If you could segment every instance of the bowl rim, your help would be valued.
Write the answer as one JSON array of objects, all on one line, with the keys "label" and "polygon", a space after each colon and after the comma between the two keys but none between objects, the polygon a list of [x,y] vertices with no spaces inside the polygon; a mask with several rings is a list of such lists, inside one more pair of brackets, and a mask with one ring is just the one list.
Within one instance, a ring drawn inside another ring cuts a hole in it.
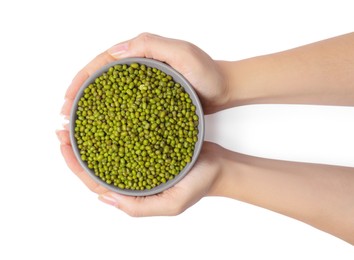
[{"label": "bowl rim", "polygon": [[[202,106],[198,96],[191,84],[187,81],[185,77],[172,67],[169,65],[160,61],[148,58],[136,58],[126,58],[114,61],[107,64],[95,71],[80,87],[75,97],[70,113],[69,125],[70,131],[70,140],[76,158],[80,164],[80,165],[90,176],[95,182],[103,186],[109,190],[125,195],[134,196],[148,196],[160,193],[172,187],[185,177],[197,161],[203,145],[205,133],[205,120]],[[174,178],[151,189],[139,190],[122,189],[111,184],[108,184],[96,175],[92,169],[89,169],[87,165],[81,158],[74,134],[77,106],[79,100],[83,95],[85,89],[99,76],[108,71],[109,68],[115,65],[122,64],[129,65],[133,63],[143,64],[146,66],[158,69],[171,76],[173,80],[181,85],[190,96],[194,105],[196,106],[196,113],[199,117],[198,132],[198,141],[196,142],[191,162],[187,163],[183,170],[177,174]]]}]

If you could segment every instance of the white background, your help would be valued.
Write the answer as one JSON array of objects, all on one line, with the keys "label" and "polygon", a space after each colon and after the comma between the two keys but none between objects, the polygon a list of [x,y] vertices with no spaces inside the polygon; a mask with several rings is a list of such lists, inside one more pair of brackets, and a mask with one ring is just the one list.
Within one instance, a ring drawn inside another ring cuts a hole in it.
[{"label": "white background", "polygon": [[[1,166],[0,208],[0,259],[297,259],[353,259],[354,247],[341,240],[290,218],[250,205],[224,198],[205,198],[181,215],[174,217],[133,218],[101,202],[70,172],[61,156],[55,130],[60,128],[63,120],[59,115],[65,92],[76,72],[99,53],[114,44],[146,31],[195,43],[215,59],[236,60],[279,51],[353,31],[354,19],[352,1],[215,1],[155,1],[151,0],[119,1],[1,1],[0,6],[0,98],[1,127],[0,132]],[[339,108],[302,106],[259,106],[237,107],[208,117],[207,139],[215,141],[232,150],[265,157],[354,166],[354,108],[344,107]]]}]

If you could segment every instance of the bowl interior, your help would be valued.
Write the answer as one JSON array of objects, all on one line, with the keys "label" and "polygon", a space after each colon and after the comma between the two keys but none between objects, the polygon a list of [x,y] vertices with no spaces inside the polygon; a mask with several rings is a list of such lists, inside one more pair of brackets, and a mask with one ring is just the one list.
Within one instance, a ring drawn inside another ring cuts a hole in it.
[{"label": "bowl interior", "polygon": [[[97,71],[86,80],[79,90],[74,101],[71,111],[70,118],[70,138],[75,155],[80,164],[91,177],[97,182],[108,189],[125,195],[138,196],[146,196],[159,193],[171,187],[181,180],[189,171],[195,163],[201,150],[204,138],[204,115],[200,101],[195,91],[188,81],[178,72],[166,64],[155,60],[143,58],[127,58],[125,59],[119,60],[106,65]],[[77,118],[76,113],[79,99],[82,97],[85,89],[90,84],[98,77],[108,70],[112,66],[119,64],[125,64],[129,65],[132,63],[137,63],[146,65],[146,66],[158,69],[171,76],[173,80],[181,85],[189,95],[193,103],[196,107],[196,113],[199,118],[198,131],[198,141],[196,142],[192,159],[183,169],[181,172],[172,179],[151,189],[139,190],[121,189],[102,180],[96,175],[92,169],[88,168],[87,163],[81,160],[80,152],[77,146],[76,140],[74,136],[75,122]]]}]

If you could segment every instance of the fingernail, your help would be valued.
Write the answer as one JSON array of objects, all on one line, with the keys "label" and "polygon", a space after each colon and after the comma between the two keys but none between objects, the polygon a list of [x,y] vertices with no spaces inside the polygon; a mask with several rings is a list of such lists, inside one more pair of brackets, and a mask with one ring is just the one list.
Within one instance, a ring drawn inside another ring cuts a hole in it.
[{"label": "fingernail", "polygon": [[113,206],[117,206],[118,203],[117,202],[114,198],[107,194],[101,194],[98,198],[98,199],[107,204]]},{"label": "fingernail", "polygon": [[128,42],[124,42],[113,46],[109,49],[108,48],[108,53],[112,56],[116,58],[120,57],[120,56],[128,50]]}]

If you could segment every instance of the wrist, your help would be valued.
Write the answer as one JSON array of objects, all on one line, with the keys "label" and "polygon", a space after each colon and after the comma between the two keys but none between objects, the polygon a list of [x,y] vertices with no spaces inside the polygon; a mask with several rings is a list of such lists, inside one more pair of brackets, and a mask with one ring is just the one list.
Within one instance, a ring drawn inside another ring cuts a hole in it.
[{"label": "wrist", "polygon": [[221,105],[219,110],[221,110],[232,107],[232,105],[234,97],[234,93],[235,83],[232,76],[232,72],[230,68],[232,62],[228,61],[215,61],[219,70],[220,75],[221,75],[224,86],[222,86],[225,91],[224,92],[224,103]]},{"label": "wrist", "polygon": [[251,103],[251,101],[256,95],[256,93],[252,93],[251,89],[244,87],[250,85],[247,82],[247,78],[250,74],[248,67],[248,62],[242,61],[216,61],[220,69],[220,72],[224,80],[225,88],[226,102],[222,109],[230,108],[236,106]]},{"label": "wrist", "polygon": [[272,56],[267,55],[236,61],[218,61],[221,73],[223,76],[227,91],[227,102],[223,109],[243,105],[263,103],[268,103],[276,100],[275,96],[279,95],[278,90],[274,90],[274,79],[268,77],[274,73],[274,67],[277,67],[275,60]]},{"label": "wrist", "polygon": [[219,151],[217,151],[218,156],[214,156],[213,159],[218,165],[217,169],[218,169],[217,173],[212,185],[208,191],[207,196],[218,196],[225,197],[234,198],[233,193],[236,191],[235,184],[237,181],[239,170],[238,164],[236,158],[233,157],[232,152],[227,150],[220,147]]}]

